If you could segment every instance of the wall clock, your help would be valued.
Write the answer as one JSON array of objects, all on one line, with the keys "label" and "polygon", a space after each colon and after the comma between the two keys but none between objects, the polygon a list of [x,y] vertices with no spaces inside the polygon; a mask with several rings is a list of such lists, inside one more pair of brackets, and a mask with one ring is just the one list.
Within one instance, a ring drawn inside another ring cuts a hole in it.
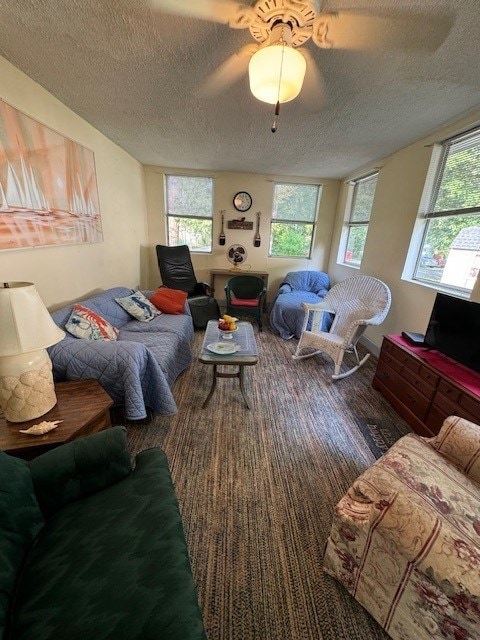
[{"label": "wall clock", "polygon": [[250,194],[244,191],[236,193],[233,199],[233,204],[236,210],[243,212],[249,210],[252,205],[252,198]]}]

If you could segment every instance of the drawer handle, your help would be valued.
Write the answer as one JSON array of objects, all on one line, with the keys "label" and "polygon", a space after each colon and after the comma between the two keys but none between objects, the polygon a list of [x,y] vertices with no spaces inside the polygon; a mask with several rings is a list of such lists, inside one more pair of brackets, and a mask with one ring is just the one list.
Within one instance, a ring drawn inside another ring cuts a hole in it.
[{"label": "drawer handle", "polygon": [[416,399],[410,394],[407,394],[407,398],[414,404],[416,403]]}]

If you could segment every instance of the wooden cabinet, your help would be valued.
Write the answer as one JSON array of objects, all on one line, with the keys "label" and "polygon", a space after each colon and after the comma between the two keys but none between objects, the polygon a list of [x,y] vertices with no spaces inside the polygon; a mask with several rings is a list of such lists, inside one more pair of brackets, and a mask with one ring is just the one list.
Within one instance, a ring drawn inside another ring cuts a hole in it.
[{"label": "wooden cabinet", "polygon": [[[436,352],[430,352],[424,348],[410,346],[399,336],[386,336],[383,342],[381,352],[372,386],[384,395],[415,432],[421,435],[430,436],[438,433],[444,419],[450,415],[458,415],[480,424],[480,375],[458,364]],[[432,354],[437,357],[428,357]]]}]

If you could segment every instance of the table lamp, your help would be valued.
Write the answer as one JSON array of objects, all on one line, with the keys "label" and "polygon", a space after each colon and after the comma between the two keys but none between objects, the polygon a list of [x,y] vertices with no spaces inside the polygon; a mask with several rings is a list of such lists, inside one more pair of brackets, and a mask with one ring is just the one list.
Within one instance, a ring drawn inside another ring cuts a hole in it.
[{"label": "table lamp", "polygon": [[56,397],[52,373],[52,363],[45,348],[60,341],[66,335],[54,322],[35,288],[34,284],[27,282],[0,283],[0,405],[7,420],[13,422],[22,422],[37,418],[48,412],[56,403]]}]

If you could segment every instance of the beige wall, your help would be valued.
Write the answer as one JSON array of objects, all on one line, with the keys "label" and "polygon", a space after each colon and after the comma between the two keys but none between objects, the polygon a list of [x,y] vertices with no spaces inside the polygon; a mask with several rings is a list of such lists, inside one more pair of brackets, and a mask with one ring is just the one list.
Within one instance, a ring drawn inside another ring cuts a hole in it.
[{"label": "beige wall", "polygon": [[[284,275],[289,271],[305,269],[327,269],[340,180],[321,180],[317,178],[290,178],[286,176],[269,176],[256,174],[219,172],[209,173],[192,171],[189,175],[207,175],[215,177],[214,225],[213,230],[213,250],[211,254],[192,254],[192,259],[198,280],[210,281],[209,269],[214,268],[231,268],[226,258],[226,251],[231,244],[240,243],[246,247],[248,255],[246,263],[253,269],[269,271],[269,285],[268,300],[273,297]],[[319,183],[323,185],[318,220],[311,259],[296,259],[272,258],[268,256],[270,233],[270,221],[275,180],[285,180],[300,183]],[[149,239],[149,246],[144,248],[148,256],[148,283],[152,288],[159,285],[160,279],[155,253],[155,244],[166,244],[166,228],[164,212],[164,173],[189,174],[189,171],[148,166],[145,170]],[[253,203],[250,211],[241,214],[235,210],[232,203],[233,197],[239,191],[247,191],[252,195]],[[252,231],[227,229],[227,221],[245,215],[247,220],[255,222]],[[256,213],[259,209],[262,213],[260,234],[261,238],[261,246],[257,248],[253,246],[256,224]],[[226,209],[225,224],[226,245],[221,246],[217,243],[221,225],[221,209]],[[218,278],[216,285],[216,298],[223,299],[224,280]]]},{"label": "beige wall", "polygon": [[381,166],[379,174],[362,264],[360,270],[337,263],[338,248],[343,227],[348,186],[344,181],[342,185],[339,198],[328,271],[334,283],[360,273],[376,276],[388,284],[392,293],[392,306],[386,321],[379,327],[370,327],[365,335],[376,347],[380,347],[383,335],[390,333],[399,333],[404,330],[424,333],[429,319],[436,292],[428,287],[401,279],[414,226],[416,221],[432,150],[432,143],[443,139],[477,122],[480,118],[480,111],[435,132],[427,137],[399,151],[384,159],[362,169],[346,179],[350,179],[368,172],[376,166]]},{"label": "beige wall", "polygon": [[146,242],[146,212],[143,168],[138,162],[60,102],[44,89],[6,61],[0,57],[0,98],[51,128],[92,150],[95,157],[104,239],[101,243],[0,251],[0,270],[2,281],[24,280],[34,282],[44,302],[53,309],[64,302],[86,296],[90,292],[119,284],[134,287],[142,284],[141,246]]}]

